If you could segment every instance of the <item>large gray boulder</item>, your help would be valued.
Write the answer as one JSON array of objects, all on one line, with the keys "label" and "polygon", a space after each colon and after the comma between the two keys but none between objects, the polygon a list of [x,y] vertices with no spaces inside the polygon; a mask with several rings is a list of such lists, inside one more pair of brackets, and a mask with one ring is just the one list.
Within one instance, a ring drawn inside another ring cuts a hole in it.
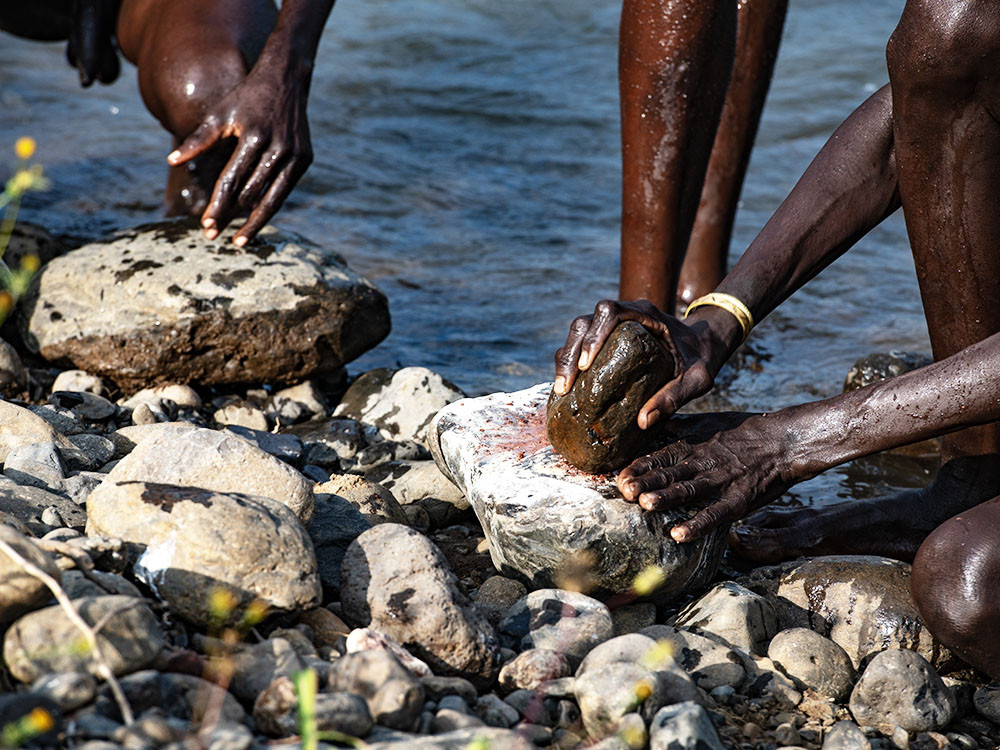
[{"label": "large gray boulder", "polygon": [[[32,609],[43,604],[51,597],[51,593],[43,582],[26,572],[21,565],[4,551],[0,550],[0,626],[7,624]],[[42,570],[59,582],[61,575],[60,570],[48,555],[24,534],[6,525],[0,525],[0,540],[13,549],[15,553]]]},{"label": "large gray boulder", "polygon": [[144,549],[135,564],[136,574],[180,616],[205,627],[216,625],[209,608],[215,591],[222,589],[233,595],[229,619],[239,619],[248,605],[258,599],[273,609],[287,611],[306,610],[320,603],[321,589],[312,542],[296,516],[285,506],[269,498],[134,481],[120,483],[104,482],[88,499],[87,534],[116,537]]},{"label": "large gray boulder", "polygon": [[207,240],[195,219],[162,221],[126,230],[53,259],[43,268],[23,301],[22,334],[29,347],[50,361],[66,362],[118,383],[125,391],[167,381],[213,384],[257,382],[297,382],[312,375],[336,370],[382,340],[390,330],[386,297],[368,281],[354,273],[337,254],[317,248],[301,238],[267,227],[243,249],[231,244],[231,229],[215,240]]},{"label": "large gray boulder", "polygon": [[484,529],[493,562],[502,573],[525,580],[534,588],[559,586],[568,570],[581,570],[594,595],[599,597],[630,590],[639,573],[654,565],[664,573],[663,584],[650,594],[656,601],[665,602],[712,579],[725,549],[727,528],[721,528],[698,542],[679,545],[668,534],[674,525],[693,516],[695,509],[648,512],[622,499],[611,476],[586,474],[572,467],[553,451],[546,435],[545,416],[550,384],[543,384],[527,390],[459,401],[440,411],[431,426],[430,448],[443,472],[452,478],[470,501]]},{"label": "large gray boulder", "polygon": [[222,493],[235,492],[268,497],[290,508],[303,523],[308,523],[314,511],[314,499],[311,482],[289,465],[230,432],[194,427],[185,422],[147,425],[139,444],[111,470],[105,482],[112,483],[137,481],[195,487]]}]

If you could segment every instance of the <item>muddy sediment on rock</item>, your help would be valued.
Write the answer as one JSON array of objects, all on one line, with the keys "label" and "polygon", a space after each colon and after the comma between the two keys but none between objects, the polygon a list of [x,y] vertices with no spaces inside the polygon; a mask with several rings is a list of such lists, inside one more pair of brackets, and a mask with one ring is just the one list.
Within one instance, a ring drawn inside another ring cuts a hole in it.
[{"label": "muddy sediment on rock", "polygon": [[551,445],[573,466],[591,473],[606,473],[621,469],[648,447],[649,435],[637,425],[637,416],[643,404],[674,376],[676,365],[674,357],[663,344],[638,323],[629,321],[616,327],[588,369],[580,373],[569,393],[562,396],[551,395],[548,404],[546,428]]}]

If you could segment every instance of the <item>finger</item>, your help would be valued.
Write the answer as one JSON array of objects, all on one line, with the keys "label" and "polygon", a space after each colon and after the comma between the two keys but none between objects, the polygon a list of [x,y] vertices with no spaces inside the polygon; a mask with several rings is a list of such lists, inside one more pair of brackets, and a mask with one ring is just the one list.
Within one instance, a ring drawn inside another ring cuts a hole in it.
[{"label": "finger", "polygon": [[675,485],[684,485],[674,491],[683,494],[688,488],[688,484],[696,477],[700,470],[698,465],[692,461],[684,461],[676,465],[657,469],[638,476],[633,477],[621,483],[620,489],[625,498],[632,501],[641,501],[643,497],[652,492],[664,492]]},{"label": "finger", "polygon": [[103,84],[109,84],[114,82],[120,74],[120,63],[118,55],[113,46],[109,43],[104,46],[102,50],[101,66],[98,71],[98,80]]},{"label": "finger", "polygon": [[558,350],[555,355],[555,380],[553,388],[557,395],[562,395],[568,392],[572,386],[578,373],[578,365],[583,339],[592,324],[592,315],[578,317],[571,322],[565,345]]},{"label": "finger", "polygon": [[212,117],[202,122],[174,151],[167,156],[168,163],[172,166],[180,165],[202,154],[218,142],[224,135],[224,127],[216,118]]},{"label": "finger", "polygon": [[274,150],[263,156],[257,167],[247,180],[238,198],[238,203],[242,209],[252,209],[266,189],[271,175],[278,172],[286,158],[282,151]]},{"label": "finger", "polygon": [[694,541],[700,538],[720,524],[730,521],[736,517],[732,501],[721,500],[701,510],[692,518],[674,527],[671,531],[671,536],[677,543],[684,543]]},{"label": "finger", "polygon": [[217,180],[207,207],[202,216],[202,224],[209,239],[214,239],[236,213],[237,207],[236,198],[243,185],[258,163],[263,146],[259,137],[249,136],[242,139]]},{"label": "finger", "polygon": [[661,388],[642,406],[637,417],[637,423],[641,429],[648,429],[661,419],[672,415],[688,402],[708,392],[713,384],[704,363],[697,362]]},{"label": "finger", "polygon": [[293,161],[286,166],[273,181],[267,192],[261,201],[251,213],[247,221],[235,236],[233,242],[237,245],[242,247],[260,231],[277,211],[291,192],[306,168],[302,164]]},{"label": "finger", "polygon": [[623,316],[621,306],[611,300],[602,300],[596,305],[592,323],[582,342],[581,352],[578,364],[580,370],[586,370],[594,360],[607,338],[618,323],[627,318]]},{"label": "finger", "polygon": [[624,480],[641,476],[651,471],[664,467],[672,466],[687,457],[692,449],[685,441],[678,441],[655,452],[637,459],[619,473],[619,487]]},{"label": "finger", "polygon": [[718,483],[707,479],[694,478],[676,481],[665,488],[646,491],[640,494],[637,499],[638,505],[647,510],[661,510],[686,505],[696,500],[717,497],[719,493]]}]

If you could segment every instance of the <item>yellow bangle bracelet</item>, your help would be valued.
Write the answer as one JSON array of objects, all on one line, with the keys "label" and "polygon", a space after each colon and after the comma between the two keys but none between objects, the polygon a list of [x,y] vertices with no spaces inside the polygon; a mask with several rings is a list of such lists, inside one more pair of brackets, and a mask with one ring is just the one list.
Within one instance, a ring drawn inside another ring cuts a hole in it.
[{"label": "yellow bangle bracelet", "polygon": [[742,341],[746,340],[754,325],[753,317],[747,306],[739,299],[731,295],[713,292],[703,296],[691,302],[686,309],[684,316],[685,320],[695,308],[706,306],[715,306],[727,311],[735,317],[740,325],[743,333]]}]

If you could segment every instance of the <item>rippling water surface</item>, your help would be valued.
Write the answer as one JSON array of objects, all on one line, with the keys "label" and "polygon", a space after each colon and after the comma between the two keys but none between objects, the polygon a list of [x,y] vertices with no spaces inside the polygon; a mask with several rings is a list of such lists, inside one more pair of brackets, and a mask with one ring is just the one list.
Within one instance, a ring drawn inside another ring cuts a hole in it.
[{"label": "rippling water surface", "polygon": [[[572,318],[615,293],[617,284],[620,160],[616,76],[618,3],[583,0],[340,0],[327,26],[314,79],[309,113],[317,160],[278,218],[280,224],[329,244],[388,293],[394,332],[379,348],[351,366],[352,373],[378,365],[421,364],[439,370],[472,393],[525,387],[551,377],[551,359]],[[131,67],[114,86],[81,91],[61,47],[0,37],[0,148],[20,134],[34,134],[54,189],[30,198],[22,215],[56,233],[88,238],[158,216],[169,140],[143,108]],[[730,372],[721,396],[734,408],[767,410],[837,393],[851,364],[863,354],[892,349],[929,350],[903,224],[899,215],[884,223],[756,330],[752,340],[763,367]],[[886,80],[884,47],[904,0],[791,0],[782,49],[737,220],[731,257],[738,257],[823,143],[848,113]],[[860,462],[795,488],[795,499],[821,503],[836,497],[864,497],[925,481],[925,468],[903,458]]]}]

